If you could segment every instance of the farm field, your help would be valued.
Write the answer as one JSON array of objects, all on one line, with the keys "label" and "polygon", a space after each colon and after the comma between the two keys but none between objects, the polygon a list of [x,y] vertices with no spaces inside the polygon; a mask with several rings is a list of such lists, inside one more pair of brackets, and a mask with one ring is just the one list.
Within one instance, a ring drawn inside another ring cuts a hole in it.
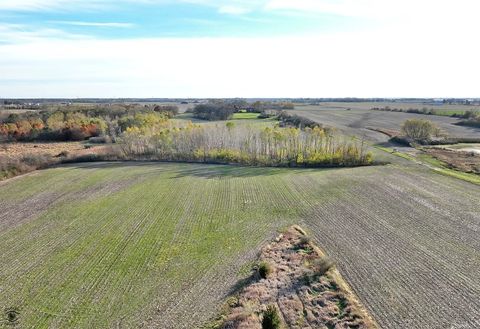
[{"label": "farm field", "polygon": [[480,243],[478,239],[480,186],[438,174],[409,162],[378,167],[314,170],[278,169],[207,165],[145,163],[95,163],[64,166],[41,171],[0,183],[0,263],[0,309],[18,311],[18,324],[22,327],[53,328],[67,327],[84,328],[129,327],[197,328],[217,313],[218,307],[238,281],[244,277],[261,246],[289,224],[300,224],[310,232],[319,246],[337,262],[339,270],[382,328],[472,328],[479,325],[480,293]]},{"label": "farm field", "polygon": [[[380,108],[389,107],[403,110],[414,109],[420,109],[424,108],[431,109],[444,113],[449,113],[453,114],[458,113],[463,113],[466,111],[480,111],[480,106],[476,105],[443,104],[439,104],[416,102],[393,102],[386,101],[382,102],[324,102],[314,105],[326,109],[341,109],[364,110],[369,110],[373,108]],[[301,103],[295,107],[298,108],[302,108]],[[303,105],[310,107],[311,105]]]},{"label": "farm field", "polygon": [[319,106],[298,106],[290,112],[318,122],[328,126],[335,127],[346,134],[364,137],[373,142],[382,143],[388,142],[389,136],[366,128],[383,129],[394,131],[400,131],[402,123],[406,120],[411,118],[429,120],[436,123],[442,131],[452,137],[457,137],[472,138],[480,136],[480,128],[454,125],[461,120],[455,118],[433,115],[426,115],[410,113],[396,112],[372,111],[368,105],[377,106],[384,106],[384,103],[366,103],[362,107],[354,105],[357,103],[347,103],[340,106],[337,103],[336,107],[330,104]]}]

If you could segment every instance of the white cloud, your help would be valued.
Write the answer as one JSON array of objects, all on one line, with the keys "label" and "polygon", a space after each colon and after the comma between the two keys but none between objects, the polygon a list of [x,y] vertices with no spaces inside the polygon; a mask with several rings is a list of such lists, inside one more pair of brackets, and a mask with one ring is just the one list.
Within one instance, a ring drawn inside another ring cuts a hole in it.
[{"label": "white cloud", "polygon": [[217,10],[221,13],[238,15],[245,14],[251,11],[250,10],[250,9],[244,7],[231,5],[224,5],[226,6],[222,6]]},{"label": "white cloud", "polygon": [[[268,11],[291,11],[305,13],[329,13],[373,19],[381,24],[347,32],[315,34],[307,36],[267,38],[196,38],[174,39],[97,40],[55,29],[36,28],[17,24],[0,24],[0,97],[264,97],[479,97],[477,77],[480,76],[478,32],[477,21],[474,17],[480,10],[480,4],[469,0],[446,1],[442,0],[403,1],[383,0],[345,0],[337,1],[315,0],[218,1],[212,0],[181,0],[237,14],[236,5],[249,11],[258,7]],[[80,4],[78,0],[0,0],[0,10],[8,5],[32,9],[61,8],[60,3]],[[100,1],[85,0],[83,6],[98,5]],[[69,22],[81,25],[85,22]]]},{"label": "white cloud", "polygon": [[10,43],[22,43],[39,42],[43,40],[61,40],[84,39],[88,37],[86,35],[74,34],[66,32],[60,29],[46,28],[41,28],[29,26],[21,24],[0,24],[0,44],[3,43],[9,44]]},{"label": "white cloud", "polygon": [[113,6],[118,6],[130,3],[131,4],[147,3],[154,4],[161,4],[173,1],[171,0],[0,0],[0,10],[27,11],[47,11],[51,10],[66,11],[89,10],[104,9]]},{"label": "white cloud", "polygon": [[432,20],[448,24],[449,22],[468,19],[476,20],[479,8],[479,4],[477,0],[457,0],[453,1],[449,0],[267,0],[264,4],[264,9],[268,11],[294,11],[308,13],[330,14],[344,16],[370,18],[387,21],[393,19],[408,23],[410,19],[421,20],[427,23]]},{"label": "white cloud", "polygon": [[32,11],[53,10],[72,11],[84,9],[96,9],[114,6],[118,7],[127,4],[135,5],[140,3],[154,5],[186,3],[216,8],[219,12],[231,14],[241,14],[257,10],[288,12],[318,13],[382,19],[401,18],[407,19],[412,17],[428,19],[433,17],[458,19],[454,16],[475,18],[478,12],[479,7],[478,0],[354,0],[0,0],[0,10],[23,10]]},{"label": "white cloud", "polygon": [[244,14],[256,9],[262,8],[266,0],[188,0],[0,0],[0,10],[31,11],[46,11],[50,10],[71,11],[86,9],[99,9],[109,7],[119,7],[126,4],[134,5],[139,3],[153,5],[160,5],[184,3],[215,8],[221,13],[230,14]]},{"label": "white cloud", "polygon": [[[0,0],[0,10],[8,10],[31,11],[49,10],[56,9],[67,9],[70,7],[75,7],[82,4],[82,1],[78,0]],[[98,5],[102,1],[96,0],[86,0],[83,5]]]},{"label": "white cloud", "polygon": [[468,51],[460,51],[455,47],[440,48],[445,43],[467,44],[469,40],[464,37],[452,35],[441,36],[430,35],[430,39],[402,30],[391,29],[374,32],[338,33],[320,36],[281,38],[213,38],[114,40],[78,40],[74,41],[50,40],[0,46],[0,97],[348,97],[470,97],[479,96],[476,79],[480,74],[480,67],[476,64],[480,45],[471,42]]},{"label": "white cloud", "polygon": [[97,27],[103,27],[122,28],[130,28],[136,26],[132,23],[112,22],[96,22],[76,21],[51,21],[54,23],[68,25],[76,26]]}]

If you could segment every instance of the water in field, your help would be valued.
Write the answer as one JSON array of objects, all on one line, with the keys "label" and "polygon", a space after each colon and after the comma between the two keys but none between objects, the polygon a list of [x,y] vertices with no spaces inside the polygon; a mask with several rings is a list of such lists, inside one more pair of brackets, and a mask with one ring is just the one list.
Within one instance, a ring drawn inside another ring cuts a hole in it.
[{"label": "water in field", "polygon": [[480,155],[480,143],[475,143],[477,144],[471,143],[464,143],[466,144],[447,145],[442,147],[445,148],[461,151],[472,152]]}]

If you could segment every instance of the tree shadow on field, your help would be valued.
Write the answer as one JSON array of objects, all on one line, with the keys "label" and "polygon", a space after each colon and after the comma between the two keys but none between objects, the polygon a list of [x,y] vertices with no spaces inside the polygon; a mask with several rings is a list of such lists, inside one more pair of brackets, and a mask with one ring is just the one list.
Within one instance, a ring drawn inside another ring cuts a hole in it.
[{"label": "tree shadow on field", "polygon": [[130,168],[139,168],[143,167],[153,169],[158,172],[164,172],[171,171],[172,168],[165,166],[159,166],[164,163],[146,161],[108,161],[104,162],[85,162],[66,164],[61,164],[56,167],[64,168],[79,169],[85,170],[104,169],[112,169],[123,168],[127,170]]},{"label": "tree shadow on field", "polygon": [[237,165],[211,164],[199,163],[170,162],[153,161],[109,161],[105,162],[90,162],[66,164],[59,165],[58,167],[66,168],[87,170],[100,169],[123,169],[128,170],[131,168],[138,168],[143,167],[152,172],[172,173],[171,179],[187,177],[196,177],[209,179],[232,178],[265,177],[286,174],[302,174],[339,169],[326,167],[316,168],[303,168],[273,167],[252,167]]},{"label": "tree shadow on field", "polygon": [[190,165],[189,167],[179,168],[178,173],[174,178],[191,177],[196,177],[210,179],[228,178],[226,177],[235,178],[263,177],[287,174],[292,174],[312,172],[320,169],[294,168],[257,167],[250,167],[234,165],[215,165],[203,164],[201,165]]}]

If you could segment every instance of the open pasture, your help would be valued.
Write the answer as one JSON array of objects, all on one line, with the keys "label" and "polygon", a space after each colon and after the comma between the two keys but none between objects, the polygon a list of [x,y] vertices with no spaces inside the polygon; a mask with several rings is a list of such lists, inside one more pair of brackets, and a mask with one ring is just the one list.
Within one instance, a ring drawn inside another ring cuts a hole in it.
[{"label": "open pasture", "polygon": [[18,312],[18,323],[21,327],[54,328],[66,327],[85,328],[127,327],[192,328],[198,327],[216,313],[218,305],[245,274],[263,243],[273,237],[279,229],[298,222],[311,232],[319,246],[336,260],[340,271],[382,328],[449,328],[454,325],[473,327],[478,324],[480,285],[479,205],[480,187],[435,173],[415,165],[318,170],[299,170],[206,165],[135,163],[96,163],[57,167],[0,183],[0,310],[13,309]]},{"label": "open pasture", "polygon": [[[417,114],[411,113],[375,111],[369,109],[374,106],[381,107],[385,103],[367,103],[363,106],[357,105],[363,103],[347,103],[343,104],[333,103],[327,103],[329,104],[317,106],[298,106],[291,112],[328,126],[335,127],[347,134],[361,137],[364,136],[369,140],[373,142],[387,142],[389,137],[382,133],[371,130],[367,128],[381,129],[393,131],[400,131],[402,123],[409,119],[420,119],[429,120],[437,124],[442,131],[451,137],[472,138],[480,138],[480,128],[455,125],[460,121],[460,119],[443,116]],[[370,108],[368,104],[372,105]]]}]

